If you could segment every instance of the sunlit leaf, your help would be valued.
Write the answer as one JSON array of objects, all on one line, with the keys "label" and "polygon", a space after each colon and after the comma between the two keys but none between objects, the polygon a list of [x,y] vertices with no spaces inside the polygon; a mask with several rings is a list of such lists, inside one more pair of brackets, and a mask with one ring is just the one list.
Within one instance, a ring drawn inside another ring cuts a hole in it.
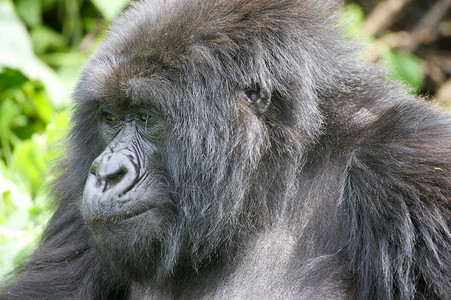
[{"label": "sunlit leaf", "polygon": [[339,24],[344,25],[347,32],[348,33],[352,35],[360,35],[361,33],[361,27],[363,23],[364,19],[364,13],[362,9],[356,4],[349,4],[344,7],[341,16],[340,14]]},{"label": "sunlit leaf", "polygon": [[41,1],[35,0],[18,0],[16,6],[16,10],[18,14],[21,18],[28,26],[33,27],[39,25],[42,21],[41,12],[42,14],[41,7]]},{"label": "sunlit leaf", "polygon": [[26,76],[31,79],[36,79],[41,81],[45,86],[53,102],[57,107],[61,106],[63,101],[67,98],[67,94],[58,78],[54,72],[37,58],[33,51],[31,41],[25,27],[17,17],[14,12],[13,6],[11,2],[0,1],[0,67],[7,67],[13,69],[18,69]]},{"label": "sunlit leaf", "polygon": [[50,28],[46,26],[39,26],[32,28],[30,35],[34,49],[37,54],[41,54],[50,49],[63,49],[65,46],[65,42],[64,38],[61,34]]},{"label": "sunlit leaf", "polygon": [[423,83],[424,77],[420,64],[417,57],[409,53],[405,53],[397,51],[392,50],[388,50],[382,53],[381,58],[384,64],[388,67],[391,72],[391,77],[395,79],[399,80],[403,82],[412,88],[416,91],[420,89]]},{"label": "sunlit leaf", "polygon": [[120,13],[123,8],[131,1],[127,0],[91,0],[91,1],[107,20],[111,20]]}]

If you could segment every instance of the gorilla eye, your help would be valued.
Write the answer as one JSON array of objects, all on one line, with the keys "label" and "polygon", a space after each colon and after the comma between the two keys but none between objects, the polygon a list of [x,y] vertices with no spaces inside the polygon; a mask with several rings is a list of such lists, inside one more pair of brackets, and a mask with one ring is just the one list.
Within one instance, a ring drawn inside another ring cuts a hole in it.
[{"label": "gorilla eye", "polygon": [[267,109],[268,108],[271,101],[271,93],[267,88],[263,87],[258,83],[256,83],[256,84],[252,86],[245,89],[244,88],[244,92],[247,98],[249,104],[254,110],[257,115],[262,115]]},{"label": "gorilla eye", "polygon": [[251,103],[254,103],[261,99],[260,92],[260,88],[259,90],[258,85],[256,88],[250,89],[246,89],[245,92],[246,96],[247,96]]},{"label": "gorilla eye", "polygon": [[145,123],[150,119],[150,116],[146,114],[142,113],[140,116],[140,120]]},{"label": "gorilla eye", "polygon": [[102,118],[106,121],[112,123],[119,121],[119,118],[112,114],[108,112],[103,112],[102,114]]}]

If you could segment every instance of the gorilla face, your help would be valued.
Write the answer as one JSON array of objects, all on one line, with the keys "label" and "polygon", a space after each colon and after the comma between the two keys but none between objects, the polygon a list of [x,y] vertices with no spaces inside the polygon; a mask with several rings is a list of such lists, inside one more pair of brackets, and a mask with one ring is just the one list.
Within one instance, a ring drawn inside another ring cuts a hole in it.
[{"label": "gorilla face", "polygon": [[[94,244],[111,265],[138,279],[168,275],[180,259],[188,258],[195,266],[211,254],[219,245],[232,242],[239,227],[245,220],[240,220],[243,211],[248,215],[253,209],[243,210],[250,188],[250,180],[267,144],[264,127],[255,126],[261,123],[257,118],[265,113],[271,98],[270,92],[257,84],[244,88],[228,87],[219,81],[212,84],[213,90],[197,83],[186,85],[187,79],[182,76],[178,83],[175,79],[168,80],[162,76],[155,81],[156,74],[146,75],[125,72],[134,69],[126,63],[110,66],[111,72],[106,79],[79,85],[80,94],[89,95],[89,99],[83,99],[79,105],[79,110],[92,112],[96,130],[86,130],[95,133],[103,151],[92,162],[84,189],[81,210],[86,223],[91,229]],[[98,63],[95,57],[85,70],[90,73],[89,78],[102,78],[101,74],[92,77]],[[218,103],[211,97],[218,93],[223,99]],[[114,96],[110,93],[119,87]]]},{"label": "gorilla face", "polygon": [[152,273],[151,269],[155,267],[160,241],[171,225],[169,220],[175,216],[175,204],[170,198],[165,164],[165,149],[169,127],[163,115],[158,111],[151,108],[141,107],[133,107],[127,110],[114,110],[109,108],[99,107],[98,116],[98,124],[102,139],[106,145],[105,149],[92,163],[84,190],[82,205],[82,211],[86,222],[92,230],[94,241],[98,247],[114,261],[124,261],[126,265],[132,267],[131,273],[142,273],[138,259],[146,262],[145,266],[147,273]]}]

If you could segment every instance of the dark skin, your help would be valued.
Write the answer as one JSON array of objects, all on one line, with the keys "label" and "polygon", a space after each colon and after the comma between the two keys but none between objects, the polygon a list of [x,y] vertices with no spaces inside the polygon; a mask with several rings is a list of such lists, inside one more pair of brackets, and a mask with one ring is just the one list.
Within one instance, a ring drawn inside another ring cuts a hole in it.
[{"label": "dark skin", "polygon": [[[137,184],[141,179],[143,171],[139,159],[145,152],[147,156],[163,144],[167,134],[163,118],[153,113],[151,117],[148,112],[143,112],[134,107],[123,115],[105,110],[101,112],[100,125],[107,147],[105,151],[93,162],[84,192],[83,203],[84,214],[88,223],[117,221],[137,216],[142,213],[155,208],[158,203],[152,203],[152,199],[144,200],[139,200],[142,196],[137,188]],[[103,207],[102,202],[107,202],[110,207]],[[132,147],[139,143],[139,147]],[[137,150],[141,152],[136,154]]]}]

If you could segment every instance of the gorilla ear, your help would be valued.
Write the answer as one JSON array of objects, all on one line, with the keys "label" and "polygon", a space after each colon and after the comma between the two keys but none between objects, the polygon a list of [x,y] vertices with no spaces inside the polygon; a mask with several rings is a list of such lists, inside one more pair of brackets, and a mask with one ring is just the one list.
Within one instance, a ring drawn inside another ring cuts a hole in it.
[{"label": "gorilla ear", "polygon": [[260,84],[256,83],[256,84],[250,87],[243,89],[250,107],[254,110],[257,115],[261,115],[265,113],[270,104],[271,100],[271,93],[269,89],[260,85]]}]

